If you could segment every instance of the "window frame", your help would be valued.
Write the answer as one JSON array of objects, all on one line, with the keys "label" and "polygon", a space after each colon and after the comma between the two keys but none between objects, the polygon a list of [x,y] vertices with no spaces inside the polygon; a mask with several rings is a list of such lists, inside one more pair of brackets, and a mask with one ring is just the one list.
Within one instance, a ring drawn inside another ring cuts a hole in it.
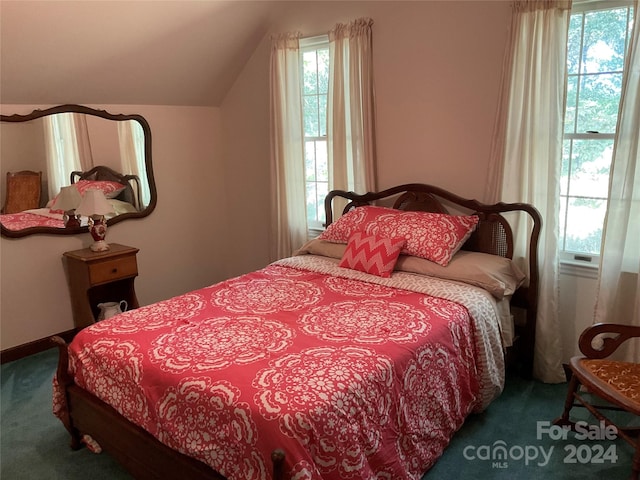
[{"label": "window frame", "polygon": [[[329,40],[329,35],[320,35],[312,37],[302,38],[299,41],[300,67],[301,71],[300,73],[302,106],[303,112],[302,117],[304,120],[304,93],[303,89],[304,75],[304,63],[303,59],[304,53],[311,51],[326,50],[330,51]],[[304,159],[305,163],[304,167],[305,175],[305,204],[306,206],[307,194],[306,163],[306,145],[309,140],[314,142],[321,141],[325,141],[328,148],[329,143],[328,120],[329,119],[325,118],[325,131],[327,133],[323,136],[306,136],[303,124],[303,139],[305,147],[305,152]],[[325,221],[317,220],[311,220],[307,215],[307,230],[310,235],[321,232],[325,229]],[[329,58],[329,65],[331,62],[331,58]],[[331,180],[328,177],[327,183]],[[329,156],[327,151],[327,161]]]},{"label": "window frame", "polygon": [[[564,243],[559,246],[559,258],[564,271],[584,276],[590,277],[598,274],[590,273],[587,270],[598,271],[600,254],[578,252],[564,249]],[[593,11],[608,10],[619,8],[630,8],[633,24],[637,19],[637,12],[634,12],[634,5],[632,0],[578,0],[573,2],[570,15],[579,14],[583,15]],[[562,144],[564,153],[565,142],[579,140],[610,140],[614,143],[617,130],[617,121],[615,132],[598,132],[566,133],[563,128]],[[560,218],[559,226],[564,230],[559,232],[559,240],[565,240],[568,208],[564,208],[564,219]],[[568,189],[565,195],[560,195],[560,202],[567,205],[570,198],[580,198],[580,195],[571,195]],[[630,36],[628,31],[625,41],[625,59],[628,54],[628,49]],[[569,75],[567,71],[567,78],[564,88],[568,88]],[[565,100],[565,122],[567,119],[567,105]],[[579,103],[579,95],[576,99],[576,107]],[[574,122],[578,121],[576,111]],[[563,214],[562,204],[559,214]],[[582,79],[581,72],[577,79]],[[608,194],[604,201],[608,201]]]}]

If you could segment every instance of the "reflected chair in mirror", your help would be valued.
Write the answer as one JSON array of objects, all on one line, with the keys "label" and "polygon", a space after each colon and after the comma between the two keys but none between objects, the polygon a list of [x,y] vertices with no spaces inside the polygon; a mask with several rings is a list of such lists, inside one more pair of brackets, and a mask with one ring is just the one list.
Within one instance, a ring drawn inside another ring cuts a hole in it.
[{"label": "reflected chair in mirror", "polygon": [[[631,362],[620,361],[609,358],[624,342],[635,337],[640,337],[640,326],[600,323],[587,328],[580,336],[579,347],[583,355],[572,357],[569,365],[570,377],[567,395],[562,416],[553,422],[557,425],[575,427],[576,422],[570,420],[570,412],[573,406],[583,406],[599,421],[603,421],[605,425],[615,427],[617,438],[622,438],[631,445],[634,450],[630,479],[638,480],[640,473],[640,395],[640,364]],[[606,416],[603,411],[611,411]]]},{"label": "reflected chair in mirror", "polygon": [[7,172],[6,185],[6,191],[5,203],[2,209],[2,213],[7,214],[20,212],[25,210],[39,208],[40,206],[42,188],[41,183],[42,172],[29,171]]}]

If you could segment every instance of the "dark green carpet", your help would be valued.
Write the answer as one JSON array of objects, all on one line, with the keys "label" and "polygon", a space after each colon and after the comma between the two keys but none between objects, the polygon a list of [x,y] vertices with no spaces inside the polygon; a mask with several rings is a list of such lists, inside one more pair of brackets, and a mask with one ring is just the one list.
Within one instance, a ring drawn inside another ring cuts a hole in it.
[{"label": "dark green carpet", "polygon": [[[632,453],[631,447],[620,439],[614,442],[604,440],[571,440],[572,434],[565,440],[551,440],[547,434],[540,439],[535,438],[537,421],[550,421],[560,414],[566,391],[566,385],[549,385],[510,377],[504,393],[482,414],[471,416],[453,439],[451,444],[433,468],[422,479],[540,479],[551,480],[584,479],[624,479],[629,477]],[[129,475],[106,454],[92,454],[86,449],[72,451],[69,447],[69,437],[63,426],[51,412],[51,381],[57,360],[57,351],[53,349],[24,359],[1,365],[1,383],[0,478],[8,480],[72,480],[76,479],[107,480],[132,479]],[[482,460],[500,440],[508,451],[506,460]],[[601,450],[618,455],[615,463],[606,456],[600,464],[592,459]],[[576,463],[563,463],[570,452],[572,444],[581,457],[576,456]],[[534,449],[539,456],[526,465],[525,458],[518,458],[521,452],[533,455]],[[583,409],[573,409],[579,414],[576,419],[585,419],[594,424]],[[537,464],[544,461],[540,453],[541,446],[550,459],[547,465]]]}]

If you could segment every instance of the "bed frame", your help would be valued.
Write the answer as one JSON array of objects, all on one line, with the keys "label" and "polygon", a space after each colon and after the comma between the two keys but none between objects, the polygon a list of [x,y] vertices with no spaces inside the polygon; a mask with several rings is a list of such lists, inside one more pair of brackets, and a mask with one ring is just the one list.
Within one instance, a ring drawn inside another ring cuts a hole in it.
[{"label": "bed frame", "polygon": [[[326,225],[332,224],[336,203],[343,203],[342,214],[355,207],[372,204],[387,205],[403,210],[472,214],[478,215],[480,219],[475,232],[464,245],[464,249],[512,258],[514,249],[512,229],[503,214],[513,212],[528,217],[530,226],[530,235],[527,253],[530,273],[528,284],[516,291],[512,299],[512,305],[524,309],[526,321],[518,331],[514,347],[524,375],[530,377],[533,363],[536,309],[538,292],[537,246],[542,223],[539,212],[532,205],[519,203],[486,205],[475,200],[465,199],[440,188],[423,184],[406,184],[379,192],[360,195],[352,192],[331,191],[325,199]],[[56,375],[57,383],[65,389],[67,410],[62,415],[62,422],[71,435],[71,447],[76,450],[82,446],[83,434],[89,434],[101,447],[118,461],[137,479],[152,480],[224,480],[223,476],[201,462],[186,456],[164,445],[147,432],[125,419],[114,409],[75,384],[68,372],[68,355],[67,344],[59,337],[52,337],[59,350],[59,360]],[[271,454],[274,480],[285,479],[284,465],[285,452],[276,448]]]},{"label": "bed frame", "polygon": [[130,174],[124,175],[106,166],[96,166],[86,172],[78,171],[73,171],[70,175],[70,182],[73,184],[80,180],[105,181],[111,181],[119,183],[126,187],[116,198],[123,201],[130,203],[135,207],[137,211],[141,211],[139,200],[141,197],[141,191],[140,180],[138,176]]}]

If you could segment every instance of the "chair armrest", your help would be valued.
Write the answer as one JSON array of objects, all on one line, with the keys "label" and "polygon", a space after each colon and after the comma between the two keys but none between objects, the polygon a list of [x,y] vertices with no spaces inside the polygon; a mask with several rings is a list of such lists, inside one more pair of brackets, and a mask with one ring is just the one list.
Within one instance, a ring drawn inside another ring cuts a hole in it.
[{"label": "chair armrest", "polygon": [[[630,338],[636,337],[640,337],[640,326],[605,323],[598,323],[586,329],[581,335],[579,339],[579,349],[587,358],[600,359],[605,358],[612,354],[622,343]],[[606,336],[601,339],[602,344],[598,347],[593,347],[593,341],[595,337],[602,334],[613,334],[613,336]]]}]

